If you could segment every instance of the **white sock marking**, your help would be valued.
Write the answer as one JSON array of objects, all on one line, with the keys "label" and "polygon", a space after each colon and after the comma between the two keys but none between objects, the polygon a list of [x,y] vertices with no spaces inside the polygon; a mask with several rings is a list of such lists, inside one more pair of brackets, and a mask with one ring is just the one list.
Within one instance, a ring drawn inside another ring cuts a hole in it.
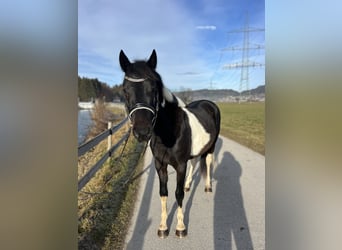
[{"label": "white sock marking", "polygon": [[208,154],[206,158],[207,171],[206,182],[206,187],[209,188],[211,187],[211,182],[210,169],[211,165],[213,162],[213,154]]},{"label": "white sock marking", "polygon": [[160,197],[161,201],[161,220],[159,228],[159,230],[166,230],[168,229],[167,225],[166,221],[167,223],[167,196],[164,196]]},{"label": "white sock marking", "polygon": [[193,170],[197,164],[197,163],[199,160],[198,156],[197,158],[194,158],[190,160],[188,176],[187,177],[185,185],[185,188],[190,188],[190,183],[191,185],[193,174]]},{"label": "white sock marking", "polygon": [[176,229],[180,231],[181,231],[185,230],[185,226],[183,220],[184,217],[183,214],[182,208],[178,206],[177,215],[177,224]]}]

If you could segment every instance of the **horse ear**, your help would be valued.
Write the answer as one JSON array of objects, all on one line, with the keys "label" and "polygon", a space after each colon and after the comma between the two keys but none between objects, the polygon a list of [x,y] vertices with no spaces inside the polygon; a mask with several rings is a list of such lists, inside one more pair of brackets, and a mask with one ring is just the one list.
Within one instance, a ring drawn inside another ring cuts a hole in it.
[{"label": "horse ear", "polygon": [[148,61],[147,60],[147,64],[153,69],[156,69],[157,61],[157,57],[155,49],[153,49],[152,53]]},{"label": "horse ear", "polygon": [[123,50],[120,51],[119,60],[121,68],[125,73],[126,71],[128,66],[131,64],[129,60],[123,51]]}]

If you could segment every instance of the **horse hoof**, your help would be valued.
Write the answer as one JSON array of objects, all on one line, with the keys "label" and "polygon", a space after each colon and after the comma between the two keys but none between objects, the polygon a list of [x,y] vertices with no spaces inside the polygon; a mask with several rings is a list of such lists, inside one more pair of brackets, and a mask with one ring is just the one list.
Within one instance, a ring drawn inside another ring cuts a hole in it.
[{"label": "horse hoof", "polygon": [[166,239],[169,234],[169,230],[167,229],[165,230],[158,230],[158,237],[164,239],[165,237]]},{"label": "horse hoof", "polygon": [[210,192],[211,193],[212,192],[212,188],[210,187],[205,187],[205,191],[206,193]]},{"label": "horse hoof", "polygon": [[185,193],[186,192],[189,192],[190,190],[190,188],[184,188]]},{"label": "horse hoof", "polygon": [[187,230],[185,229],[183,230],[176,230],[176,236],[179,238],[183,238],[187,236]]}]

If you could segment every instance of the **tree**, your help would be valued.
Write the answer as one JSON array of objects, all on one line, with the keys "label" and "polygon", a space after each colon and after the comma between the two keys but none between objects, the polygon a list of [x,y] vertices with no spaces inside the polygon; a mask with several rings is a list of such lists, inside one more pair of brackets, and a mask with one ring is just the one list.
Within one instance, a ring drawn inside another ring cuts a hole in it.
[{"label": "tree", "polygon": [[178,97],[183,100],[184,103],[187,104],[191,102],[193,98],[192,97],[192,90],[190,88],[180,87],[180,91],[177,94]]},{"label": "tree", "polygon": [[78,77],[78,92],[79,100],[81,101],[85,101],[85,102],[101,98],[102,100],[103,98],[107,102],[113,101],[114,97],[118,95],[113,91],[113,88],[109,87],[107,84],[100,81],[96,78],[95,79],[91,79],[84,77]]}]

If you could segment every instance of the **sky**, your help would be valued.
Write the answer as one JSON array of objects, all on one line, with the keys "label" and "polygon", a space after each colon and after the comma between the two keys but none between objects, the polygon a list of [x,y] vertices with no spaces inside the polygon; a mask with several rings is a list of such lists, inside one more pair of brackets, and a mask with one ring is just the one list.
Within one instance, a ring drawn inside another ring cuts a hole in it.
[{"label": "sky", "polygon": [[[247,19],[249,29],[265,29],[265,5],[264,0],[150,0],[83,0],[78,2],[78,73],[80,77],[96,78],[110,86],[121,84],[124,76],[119,64],[119,53],[121,48],[132,62],[137,59],[148,59],[153,49],[157,51],[157,71],[161,76],[164,84],[171,90],[192,89],[229,89],[240,90],[241,68],[236,69],[224,69],[225,65],[241,63],[242,57],[242,50],[237,49],[243,47],[244,39],[244,33],[231,31],[243,31]],[[265,64],[265,31],[260,31],[249,32],[249,42],[248,47],[255,47],[261,45],[263,49],[252,49],[248,51],[249,61],[261,64]],[[265,66],[250,67],[248,71],[248,84],[249,90],[265,83]],[[244,85],[242,90],[248,87]]]}]

